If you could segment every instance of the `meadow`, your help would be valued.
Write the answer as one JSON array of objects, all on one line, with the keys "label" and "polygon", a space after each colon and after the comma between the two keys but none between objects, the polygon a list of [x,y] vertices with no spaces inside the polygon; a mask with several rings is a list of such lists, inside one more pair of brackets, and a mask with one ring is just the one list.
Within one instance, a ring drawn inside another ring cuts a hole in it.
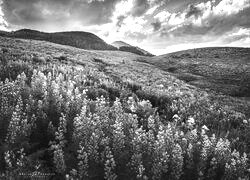
[{"label": "meadow", "polygon": [[250,95],[250,48],[228,47],[210,47],[206,48],[201,48],[182,51],[172,53],[165,55],[158,56],[153,58],[141,58],[137,61],[146,62],[152,64],[156,66],[165,71],[169,72],[173,75],[182,80],[192,85],[199,87],[203,89],[208,89],[212,91],[219,92],[230,96],[237,97],[249,97]]},{"label": "meadow", "polygon": [[250,121],[248,112],[249,102],[222,94],[218,94],[198,88],[149,63],[138,61],[142,57],[130,53],[117,51],[90,51],[39,41],[14,39],[0,37],[0,130],[0,178],[9,179],[22,179],[22,173],[34,175],[40,175],[41,179],[48,179],[52,177],[44,177],[45,173],[53,174],[53,179],[105,179],[109,180],[120,179],[141,179],[146,180],[155,179],[186,180],[197,179],[201,180],[218,179],[224,180],[249,179],[250,169]]}]

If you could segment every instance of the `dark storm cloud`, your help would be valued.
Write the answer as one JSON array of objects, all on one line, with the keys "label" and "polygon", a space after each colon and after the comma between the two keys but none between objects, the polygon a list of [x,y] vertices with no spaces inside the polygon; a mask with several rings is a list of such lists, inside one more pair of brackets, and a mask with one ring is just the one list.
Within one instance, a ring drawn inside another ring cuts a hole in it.
[{"label": "dark storm cloud", "polygon": [[[42,29],[47,26],[51,27],[55,25],[63,27],[72,24],[76,22],[81,25],[85,26],[92,25],[99,25],[111,22],[111,18],[116,4],[123,0],[3,0],[3,8],[4,14],[6,19],[9,24],[14,25],[26,27],[34,27]],[[179,10],[184,7],[191,3],[202,1],[200,0],[185,0],[187,1],[179,0],[137,0],[133,0],[133,6],[130,10],[129,14],[135,17],[143,16],[147,10],[152,6],[149,5],[160,5],[164,8],[171,9],[175,9]],[[120,16],[118,19],[117,27],[120,27],[123,23],[124,17]],[[194,8],[190,10],[191,15],[197,13]]]},{"label": "dark storm cloud", "polygon": [[[179,12],[184,10],[191,4],[196,4],[202,2],[206,2],[210,0],[155,0],[152,2],[156,5],[158,5],[162,8],[169,11],[170,12]],[[220,0],[215,0],[218,1]]]},{"label": "dark storm cloud", "polygon": [[224,16],[216,17],[209,19],[208,22],[209,26],[208,26],[211,30],[211,32],[217,35],[220,35],[233,29],[238,27],[245,28],[250,28],[250,23],[249,19],[250,15],[250,7],[248,8],[247,8],[235,15]]},{"label": "dark storm cloud", "polygon": [[140,16],[144,14],[150,7],[148,0],[135,0],[133,6],[133,7],[131,11],[132,16]]},{"label": "dark storm cloud", "polygon": [[[249,19],[250,15],[250,7],[248,6],[244,7],[235,14],[234,10],[232,6],[232,10],[226,13],[222,13],[221,11],[217,12],[213,9],[210,11],[210,9],[201,9],[191,4],[187,9],[177,15],[177,17],[184,13],[186,19],[180,24],[176,26],[170,26],[167,24],[161,31],[161,36],[167,36],[170,34],[176,36],[186,36],[190,35],[197,36],[203,35],[216,36],[220,36],[226,33],[231,31],[236,28],[250,28],[250,23]],[[209,11],[209,15],[205,17],[202,16],[205,11]],[[200,21],[200,23],[195,22],[190,18],[194,17]]]},{"label": "dark storm cloud", "polygon": [[150,24],[153,26],[154,31],[158,31],[161,27],[161,22],[157,21]]},{"label": "dark storm cloud", "polygon": [[123,15],[122,15],[118,17],[117,20],[116,26],[119,28],[122,26],[123,22],[126,17]]},{"label": "dark storm cloud", "polygon": [[111,21],[110,19],[112,15],[116,4],[119,0],[93,0],[89,3],[90,2],[82,2],[76,1],[74,4],[73,8],[71,8],[71,12],[75,18],[80,20],[84,22],[82,23],[86,25],[93,24],[98,24],[98,25],[106,23]]},{"label": "dark storm cloud", "polygon": [[[23,0],[18,1],[10,0],[3,0],[3,9],[5,17],[9,23],[12,23],[17,24],[22,23],[24,19],[32,22],[38,20],[42,20],[42,18],[40,12],[35,8],[33,2],[28,0],[26,1],[21,1]],[[25,7],[25,3],[27,3],[26,5]],[[39,15],[40,14],[40,17]]]},{"label": "dark storm cloud", "polygon": [[41,27],[47,24],[57,24],[61,22],[62,27],[66,23],[77,21],[85,25],[92,25],[101,24],[109,22],[115,5],[119,0],[65,0],[3,0],[2,6],[6,20],[11,24],[24,26],[40,25]]},{"label": "dark storm cloud", "polygon": [[202,10],[192,4],[193,5],[189,5],[187,12],[185,17],[188,18],[192,16],[196,17],[197,19],[198,17],[198,16],[202,15]]}]

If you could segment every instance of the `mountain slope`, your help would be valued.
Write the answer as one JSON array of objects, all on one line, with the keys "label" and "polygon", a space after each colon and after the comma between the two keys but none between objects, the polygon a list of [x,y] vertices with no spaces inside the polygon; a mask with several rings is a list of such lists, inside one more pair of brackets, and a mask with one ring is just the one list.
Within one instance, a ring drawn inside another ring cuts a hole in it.
[{"label": "mountain slope", "polygon": [[150,57],[154,56],[154,55],[138,47],[134,46],[131,45],[125,42],[121,41],[116,41],[111,44],[117,48],[122,51],[131,52],[139,55],[146,56],[150,56]]},{"label": "mountain slope", "polygon": [[59,44],[72,46],[75,47],[84,49],[103,50],[116,50],[118,49],[108,44],[102,40],[102,39],[95,35],[91,33],[87,32],[74,31],[70,32],[64,32],[48,33],[27,29],[21,29],[21,30],[10,32],[0,32],[0,35],[3,36],[18,38],[27,39],[40,40],[47,41]]},{"label": "mountain slope", "polygon": [[168,54],[155,57],[151,59],[141,58],[139,61],[150,63],[163,70],[171,73],[178,78],[187,82],[192,85],[205,89],[212,90],[221,93],[233,96],[242,97],[250,97],[250,48],[243,48],[221,47],[212,47],[210,48],[202,48],[183,51]]}]

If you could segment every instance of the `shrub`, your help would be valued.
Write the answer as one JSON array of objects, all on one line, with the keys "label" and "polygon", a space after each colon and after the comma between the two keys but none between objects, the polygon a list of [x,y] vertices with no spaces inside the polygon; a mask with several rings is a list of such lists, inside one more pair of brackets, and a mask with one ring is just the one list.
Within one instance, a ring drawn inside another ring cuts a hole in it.
[{"label": "shrub", "polygon": [[7,78],[11,80],[16,80],[17,76],[23,72],[30,78],[32,74],[32,69],[33,69],[28,63],[20,61],[14,61],[16,62],[10,61],[7,65],[3,66],[0,66],[0,77],[1,81],[3,81]]},{"label": "shrub", "polygon": [[95,88],[89,88],[87,92],[86,93],[89,99],[94,100],[98,99],[97,98],[102,96],[106,98],[109,97],[109,94],[106,90],[98,88],[99,89]]},{"label": "shrub", "polygon": [[36,63],[42,63],[40,64],[46,63],[46,59],[44,57],[38,56],[33,56],[32,59],[33,62]]}]

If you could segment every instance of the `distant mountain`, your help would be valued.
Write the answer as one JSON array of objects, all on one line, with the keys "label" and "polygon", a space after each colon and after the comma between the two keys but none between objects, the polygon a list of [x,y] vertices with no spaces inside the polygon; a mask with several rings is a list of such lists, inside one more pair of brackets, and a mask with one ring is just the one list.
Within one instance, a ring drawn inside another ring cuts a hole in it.
[{"label": "distant mountain", "polygon": [[122,41],[116,41],[112,43],[112,45],[122,51],[131,52],[135,54],[141,55],[144,56],[150,56],[150,57],[154,56],[154,55],[138,47],[134,46],[131,45]]},{"label": "distant mountain", "polygon": [[92,33],[86,32],[77,31],[65,32],[48,33],[27,29],[23,29],[19,30],[10,32],[0,31],[0,36],[10,37],[26,39],[39,40],[48,41],[54,43],[65,45],[67,45],[79,48],[93,50],[116,50],[118,49],[113,46],[108,44],[100,38]]},{"label": "distant mountain", "polygon": [[117,48],[119,48],[123,46],[132,47],[131,45],[122,41],[116,41],[111,44]]}]

